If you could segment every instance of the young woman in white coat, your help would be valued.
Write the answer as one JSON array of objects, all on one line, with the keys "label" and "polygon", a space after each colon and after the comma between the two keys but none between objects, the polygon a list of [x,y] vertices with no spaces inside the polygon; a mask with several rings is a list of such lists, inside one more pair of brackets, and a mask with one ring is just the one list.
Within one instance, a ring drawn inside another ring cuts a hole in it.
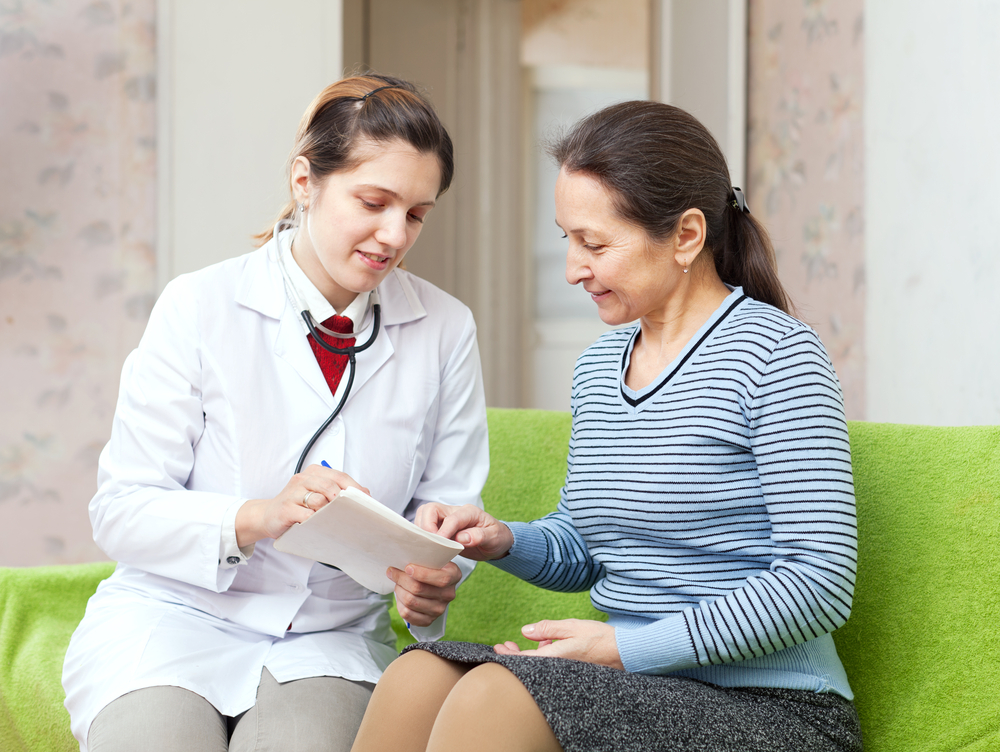
[{"label": "young woman in white coat", "polygon": [[[408,83],[379,75],[343,79],[321,92],[302,118],[290,164],[291,201],[259,250],[175,279],[160,296],[140,344],[125,363],[111,438],[100,458],[98,492],[89,506],[96,542],[119,566],[91,600],[66,656],[63,679],[74,734],[84,752],[131,750],[349,750],[375,681],[396,654],[388,616],[389,596],[374,594],[335,569],[275,549],[271,541],[327,503],[345,486],[358,486],[410,520],[422,503],[481,504],[480,493],[488,471],[485,405],[474,323],[470,311],[453,297],[398,268],[439,196],[449,187],[453,171],[452,142],[428,102]],[[447,606],[472,563],[462,559],[438,571],[415,567],[388,571],[399,610],[419,640],[442,636]],[[326,352],[317,337],[341,349],[357,345],[356,358]],[[306,451],[302,450],[348,392],[341,410]]]}]

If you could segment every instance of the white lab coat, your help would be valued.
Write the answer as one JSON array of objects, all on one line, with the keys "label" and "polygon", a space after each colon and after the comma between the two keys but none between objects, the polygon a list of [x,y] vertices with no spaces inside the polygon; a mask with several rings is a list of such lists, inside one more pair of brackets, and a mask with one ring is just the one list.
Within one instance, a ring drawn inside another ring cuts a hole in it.
[{"label": "white lab coat", "polygon": [[[224,715],[234,716],[252,707],[262,667],[266,666],[279,682],[324,675],[374,682],[395,655],[386,597],[368,591],[340,572],[276,550],[267,539],[235,566],[220,557],[220,541],[242,500],[274,497],[287,483],[303,445],[334,408],[333,398],[286,294],[272,241],[260,250],[171,281],[157,302],[139,346],[125,361],[111,439],[100,457],[98,492],[89,506],[96,543],[120,565],[92,598],[67,651],[63,679],[73,730],[84,751],[90,723],[105,705],[128,691],[155,685],[181,686],[204,696]],[[421,502],[477,503],[488,472],[486,413],[474,321],[466,306],[423,280],[397,269],[380,286],[383,328],[372,348],[358,355],[355,384],[342,412],[309,453],[306,465],[326,461],[368,487],[375,498],[411,519]],[[412,629],[418,639],[438,639],[444,632],[444,616],[426,629]],[[466,576],[474,563],[458,558]]]}]

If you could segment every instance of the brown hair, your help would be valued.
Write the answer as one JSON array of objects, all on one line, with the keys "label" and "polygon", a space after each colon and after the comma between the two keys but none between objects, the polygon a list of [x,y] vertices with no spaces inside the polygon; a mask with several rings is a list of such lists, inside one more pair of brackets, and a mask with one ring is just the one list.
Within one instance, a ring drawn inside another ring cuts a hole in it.
[{"label": "brown hair", "polygon": [[[309,161],[311,178],[318,182],[335,172],[354,168],[364,160],[355,147],[363,140],[379,143],[400,139],[414,147],[417,151],[437,155],[441,169],[439,196],[449,188],[454,172],[453,147],[449,135],[428,100],[409,82],[389,76],[370,74],[346,78],[327,86],[311,103],[301,119],[288,163],[289,174],[294,160],[301,156]],[[289,200],[274,224],[294,217],[296,208],[295,200]],[[273,226],[254,236],[260,246],[266,243],[273,234]]]},{"label": "brown hair", "polygon": [[614,205],[621,218],[643,229],[654,242],[666,239],[676,231],[681,215],[690,208],[700,209],[706,217],[707,233],[705,249],[709,250],[720,278],[727,284],[743,287],[746,295],[791,313],[792,305],[777,276],[775,254],[766,230],[756,219],[737,205],[724,155],[710,132],[692,115],[674,106],[650,101],[630,101],[607,107],[585,118],[549,149],[557,163],[569,171],[585,173],[597,179],[612,195]]}]

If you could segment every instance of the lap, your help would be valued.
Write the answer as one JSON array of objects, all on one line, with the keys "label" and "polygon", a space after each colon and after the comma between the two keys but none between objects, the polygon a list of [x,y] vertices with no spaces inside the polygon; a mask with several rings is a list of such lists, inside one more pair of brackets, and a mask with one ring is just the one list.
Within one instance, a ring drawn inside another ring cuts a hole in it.
[{"label": "lap", "polygon": [[515,675],[531,695],[565,752],[612,750],[709,750],[713,752],[767,750],[795,750],[799,752],[855,752],[861,749],[860,730],[852,703],[839,696],[796,690],[761,688],[726,688],[680,677],[640,675],[577,661],[529,656],[499,656],[490,647],[461,643],[420,644],[420,648],[445,659],[468,665],[497,663]]},{"label": "lap", "polygon": [[335,677],[315,677],[279,684],[265,668],[258,688],[256,704],[238,718],[225,717],[200,695],[178,687],[156,686],[131,692],[112,702],[99,713],[90,728],[88,745],[90,752],[124,752],[142,748],[154,752],[235,752],[293,749],[302,751],[345,752],[350,749],[374,685]]}]

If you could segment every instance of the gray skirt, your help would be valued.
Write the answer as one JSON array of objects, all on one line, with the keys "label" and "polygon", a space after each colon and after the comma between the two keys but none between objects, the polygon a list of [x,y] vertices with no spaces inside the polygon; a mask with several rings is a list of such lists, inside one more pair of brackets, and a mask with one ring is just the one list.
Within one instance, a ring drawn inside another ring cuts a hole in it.
[{"label": "gray skirt", "polygon": [[496,654],[492,647],[472,643],[444,642],[411,644],[404,652],[419,648],[451,661],[467,664],[498,663],[512,672],[524,685],[544,715],[565,752],[861,752],[861,729],[853,703],[838,694],[786,689],[745,687],[728,688],[680,677],[642,675],[573,660],[533,656],[505,656]]}]

